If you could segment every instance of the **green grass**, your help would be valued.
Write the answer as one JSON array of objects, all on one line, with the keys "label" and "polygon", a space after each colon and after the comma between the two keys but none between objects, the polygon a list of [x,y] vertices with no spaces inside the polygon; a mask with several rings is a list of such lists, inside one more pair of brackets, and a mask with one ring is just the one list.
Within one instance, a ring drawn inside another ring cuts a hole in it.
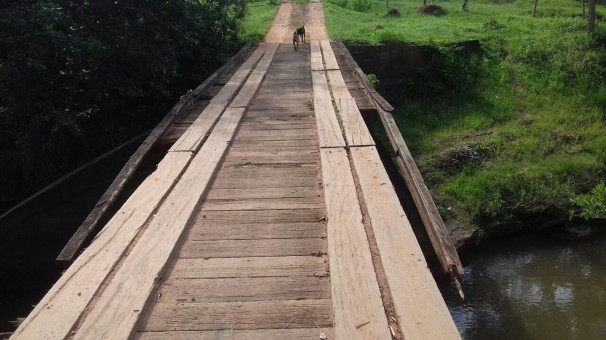
[{"label": "green grass", "polygon": [[[385,16],[385,2],[374,1],[372,10],[366,13],[353,12],[350,0],[346,9],[336,4],[344,1],[335,0],[324,4],[328,30],[332,37],[346,41],[376,44],[393,40],[434,47],[437,52],[433,73],[402,89],[401,101],[397,105],[394,116],[427,182],[434,189],[440,210],[447,215],[451,214],[470,227],[484,230],[494,221],[519,221],[525,213],[545,206],[566,213],[575,195],[588,192],[606,177],[606,63],[604,21],[598,21],[598,32],[593,38],[586,34],[586,21],[578,16],[581,11],[580,2],[564,0],[547,0],[538,2],[538,17],[532,17],[533,4],[526,1],[495,2],[483,0],[470,2],[468,13],[461,10],[462,1],[440,1],[434,3],[446,9],[446,16],[435,17],[416,14],[421,2],[390,1],[390,6],[398,9],[402,16],[394,18]],[[481,56],[471,59],[458,58],[446,44],[479,38],[482,48]],[[604,9],[598,6],[598,14]]]},{"label": "green grass", "polygon": [[269,0],[262,0],[258,1],[248,1],[248,11],[245,19],[242,25],[242,31],[241,38],[245,41],[256,43],[262,40],[271,26],[272,21],[277,11],[279,2],[276,1],[273,5]]}]

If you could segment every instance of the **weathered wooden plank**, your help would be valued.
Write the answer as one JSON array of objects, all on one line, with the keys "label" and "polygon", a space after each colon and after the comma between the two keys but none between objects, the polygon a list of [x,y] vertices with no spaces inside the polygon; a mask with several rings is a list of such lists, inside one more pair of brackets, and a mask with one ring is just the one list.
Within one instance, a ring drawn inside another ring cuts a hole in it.
[{"label": "weathered wooden plank", "polygon": [[238,134],[238,139],[241,140],[245,138],[256,138],[261,139],[266,138],[270,138],[277,139],[275,138],[284,139],[288,138],[295,139],[306,139],[310,137],[315,137],[316,133],[315,129],[307,127],[305,128],[291,129],[253,129],[246,127],[241,128]]},{"label": "weathered wooden plank", "polygon": [[322,71],[325,69],[324,68],[320,46],[320,42],[318,41],[312,41],[311,43],[310,41],[311,59],[311,70],[314,71]]},{"label": "weathered wooden plank", "polygon": [[201,258],[250,257],[275,256],[314,256],[326,254],[326,249],[325,240],[318,238],[306,238],[290,239],[282,238],[280,239],[231,240],[192,241],[187,243],[183,248],[180,255],[181,258]]},{"label": "weathered wooden plank", "polygon": [[404,179],[409,190],[412,196],[431,241],[432,245],[440,263],[442,271],[446,274],[455,277],[462,277],[464,271],[457,252],[452,242],[431,195],[425,184],[422,176],[419,171],[391,114],[380,109],[379,114],[387,135],[396,153],[396,164],[401,175]]},{"label": "weathered wooden plank", "polygon": [[156,171],[146,178],[143,182],[97,236],[90,246],[86,249],[66,271],[15,332],[13,338],[18,339],[62,339],[66,337],[93,297],[99,286],[107,277],[136,235],[149,219],[158,205],[187,165],[191,158],[191,153],[173,153],[165,157],[158,165]]},{"label": "weathered wooden plank", "polygon": [[286,168],[267,166],[265,167],[236,168],[223,169],[217,177],[218,182],[224,179],[241,178],[246,178],[244,179],[252,178],[272,176],[277,180],[281,178],[288,177],[292,178],[297,177],[316,177],[318,173],[318,167],[290,167]]},{"label": "weathered wooden plank", "polygon": [[375,145],[374,141],[359,111],[354,99],[350,95],[350,97],[335,99],[343,125],[344,129],[345,138],[347,142],[348,146],[370,146]]},{"label": "weathered wooden plank", "polygon": [[314,326],[312,328],[286,329],[247,330],[237,330],[229,329],[209,331],[183,331],[161,332],[140,332],[135,339],[141,340],[177,339],[182,340],[248,340],[271,339],[305,340],[314,339],[319,339],[322,332],[327,336],[327,339],[334,339],[332,328],[324,327],[320,329]]},{"label": "weathered wooden plank", "polygon": [[323,98],[314,98],[314,108],[317,122],[318,140],[319,145],[321,148],[334,147],[344,147],[345,145],[342,134],[333,105],[332,100]]},{"label": "weathered wooden plank", "polygon": [[214,200],[222,200],[228,199],[237,200],[260,199],[295,198],[317,198],[318,200],[322,200],[321,196],[322,192],[315,186],[307,186],[303,187],[277,188],[241,188],[229,189],[213,188],[208,194],[206,198],[207,202]]},{"label": "weathered wooden plank", "polygon": [[282,155],[278,154],[271,156],[262,156],[254,157],[246,155],[240,158],[230,157],[230,159],[222,164],[222,168],[229,168],[266,166],[283,167],[295,167],[312,166],[316,164],[316,155],[309,153],[298,156],[292,155]]},{"label": "weathered wooden plank", "polygon": [[251,71],[253,66],[258,62],[265,53],[266,49],[266,45],[260,45],[253,53],[234,74],[218,93],[211,99],[210,103],[221,106],[227,106],[248,76]]},{"label": "weathered wooden plank", "polygon": [[299,154],[306,155],[317,155],[319,151],[319,147],[299,146],[286,146],[278,147],[259,145],[255,145],[248,143],[236,143],[229,149],[229,157],[232,159],[238,157],[260,157],[287,156],[291,156]]},{"label": "weathered wooden plank", "polygon": [[256,147],[266,147],[270,148],[291,147],[303,146],[306,147],[313,147],[318,145],[318,141],[314,138],[315,139],[301,139],[279,140],[252,140],[248,139],[240,140],[236,140],[236,145],[234,145],[234,148],[251,146]]},{"label": "weathered wooden plank", "polygon": [[320,42],[326,70],[338,70],[339,66],[329,41],[327,40],[322,40]]},{"label": "weathered wooden plank", "polygon": [[220,119],[207,141],[202,147],[156,214],[154,218],[98,300],[75,335],[75,339],[126,338],[133,333],[133,328],[147,302],[149,295],[153,292],[156,280],[166,269],[168,261],[182,236],[184,230],[217,168],[226,151],[229,142],[233,137],[236,127],[242,116],[244,109],[227,109]]},{"label": "weathered wooden plank", "polygon": [[322,222],[298,222],[248,223],[244,221],[226,222],[205,219],[197,222],[190,231],[188,238],[188,242],[194,240],[229,240],[267,239],[290,238],[311,238],[315,237],[326,238],[326,225]]},{"label": "weathered wooden plank", "polygon": [[324,209],[293,209],[291,210],[266,210],[244,211],[201,211],[202,218],[208,221],[219,222],[228,222],[236,224],[239,221],[252,224],[257,223],[287,223],[310,222],[316,222],[321,221],[325,218]]},{"label": "weathered wooden plank", "polygon": [[406,339],[456,339],[460,337],[447,307],[429,270],[421,249],[377,152],[374,147],[353,147],[350,151],[373,229],[383,267],[385,272],[399,324]]},{"label": "weathered wooden plank", "polygon": [[270,44],[267,48],[265,55],[261,59],[247,81],[231,103],[229,107],[238,108],[246,108],[256,93],[271,63],[279,44]]},{"label": "weathered wooden plank", "polygon": [[314,98],[331,99],[329,85],[324,71],[312,71],[312,82],[313,94]]},{"label": "weathered wooden plank", "polygon": [[326,200],[327,218],[328,249],[331,280],[335,335],[337,339],[391,339],[387,321],[364,227],[362,220],[362,215],[347,155],[344,149],[339,148],[321,149],[322,170]]},{"label": "weathered wooden plank", "polygon": [[274,209],[278,210],[291,209],[296,209],[319,208],[323,206],[323,199],[316,197],[298,197],[294,198],[290,197],[280,197],[278,198],[272,198],[232,199],[216,199],[208,200],[203,203],[203,208],[205,211],[214,210],[261,210]]},{"label": "weathered wooden plank", "polygon": [[236,278],[259,277],[279,277],[302,276],[312,276],[323,277],[327,275],[328,271],[325,257],[301,256],[289,256],[287,257],[255,257],[233,258],[186,259],[181,259],[177,260],[171,274],[171,278],[178,279],[207,278]]},{"label": "weathered wooden plank", "polygon": [[154,312],[149,318],[148,322],[142,330],[147,331],[190,330],[250,329],[278,329],[290,327],[296,328],[315,327],[328,327],[332,326],[330,311],[330,299],[312,299],[311,300],[231,302],[199,303],[188,303],[170,304],[160,303],[155,306]]},{"label": "weathered wooden plank", "polygon": [[336,101],[343,98],[348,98],[352,97],[342,76],[341,70],[328,70],[326,72],[328,81],[335,100]]},{"label": "weathered wooden plank", "polygon": [[219,105],[210,103],[198,117],[190,126],[172,146],[169,150],[169,152],[181,152],[185,151],[196,152],[206,137],[225,109],[225,105]]},{"label": "weathered wooden plank", "polygon": [[224,302],[257,301],[293,300],[316,299],[330,299],[330,283],[328,277],[308,277],[298,276],[295,277],[236,278],[204,279],[169,280],[163,284],[159,292],[159,302],[166,303],[197,302]]},{"label": "weathered wooden plank", "polygon": [[319,183],[319,178],[313,177],[293,177],[289,178],[284,176],[274,178],[270,177],[255,177],[251,176],[239,178],[237,177],[232,177],[222,176],[213,183],[213,188],[220,188],[224,189],[235,188],[285,188],[300,187]]}]

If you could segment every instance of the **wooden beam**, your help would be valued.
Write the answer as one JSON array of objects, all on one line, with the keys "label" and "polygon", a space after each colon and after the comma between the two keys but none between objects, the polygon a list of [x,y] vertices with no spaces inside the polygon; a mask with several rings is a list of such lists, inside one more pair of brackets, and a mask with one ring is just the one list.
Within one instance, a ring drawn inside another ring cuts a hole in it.
[{"label": "wooden beam", "polygon": [[366,76],[359,66],[355,61],[345,46],[341,41],[337,41],[335,44],[341,48],[345,57],[346,61],[354,70],[358,75],[359,79],[363,82],[367,90],[371,95],[377,105],[378,105],[384,110],[390,112],[395,109],[376,91],[372,85],[368,80]]},{"label": "wooden beam", "polygon": [[187,151],[196,152],[231,100],[235,97],[242,85],[265,52],[265,46],[261,46],[247,59],[231,78],[226,86],[222,87],[218,94],[214,97],[205,109],[201,112],[193,123],[173,145],[169,150],[171,152],[180,152]]},{"label": "wooden beam", "polygon": [[382,266],[384,270],[398,321],[405,339],[460,339],[460,336],[441,294],[429,270],[421,249],[380,158],[375,147],[351,147],[350,151],[377,244]]},{"label": "wooden beam", "polygon": [[324,60],[325,68],[327,70],[339,70],[339,66],[330,44],[330,41],[326,40],[322,40],[320,43]]},{"label": "wooden beam", "polygon": [[228,144],[232,139],[244,109],[227,109],[207,141],[202,147],[164,202],[105,290],[101,294],[74,337],[75,339],[128,338],[132,333],[135,325],[157,283],[157,278],[162,276],[173,253],[183,235],[182,234],[226,151]]},{"label": "wooden beam", "polygon": [[321,50],[319,41],[312,41],[311,43],[310,41],[311,61],[311,70],[314,71],[323,71],[324,69],[322,58]]},{"label": "wooden beam", "polygon": [[327,236],[333,307],[334,319],[334,330],[336,339],[391,339],[390,333],[372,260],[359,203],[347,153],[343,148],[321,149],[322,173],[326,200],[327,220]]},{"label": "wooden beam", "polygon": [[101,285],[121,258],[132,241],[148,221],[156,209],[161,200],[172,187],[190,160],[191,155],[186,153],[172,153],[166,157],[159,163],[156,171],[146,178],[143,182],[97,236],[93,243],[84,251],[66,271],[44,297],[15,332],[14,339],[36,339],[51,338],[62,339],[68,336],[71,330]]},{"label": "wooden beam", "polygon": [[431,195],[425,184],[423,179],[391,114],[379,108],[379,115],[388,137],[396,153],[396,163],[398,170],[405,181],[414,201],[428,234],[441,266],[442,271],[446,274],[459,279],[464,273],[458,254],[452,242]]},{"label": "wooden beam", "polygon": [[229,67],[233,65],[234,61],[245,53],[251,46],[247,44],[196,88],[193,92],[185,94],[158,125],[149,135],[140,147],[131,157],[82,224],[74,234],[57,257],[56,261],[64,265],[66,265],[74,261],[78,254],[85,245],[101,227],[100,223],[108,218],[119,196],[125,187],[141,164],[142,160],[155,145],[159,139],[168,129],[176,117],[181,114],[184,110],[191,109],[191,105],[195,98],[205,91],[212,82]]}]

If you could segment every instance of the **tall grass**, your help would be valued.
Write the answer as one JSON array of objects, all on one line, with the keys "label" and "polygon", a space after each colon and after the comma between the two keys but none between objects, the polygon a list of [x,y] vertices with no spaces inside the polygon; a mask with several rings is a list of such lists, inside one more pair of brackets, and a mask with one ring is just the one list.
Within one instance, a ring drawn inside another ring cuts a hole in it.
[{"label": "tall grass", "polygon": [[[480,0],[469,3],[469,12],[461,11],[462,1],[438,1],[434,3],[444,8],[447,15],[436,17],[416,14],[422,2],[390,1],[390,6],[398,9],[401,17],[388,17],[384,1],[374,1],[372,11],[364,14],[345,7],[336,0],[324,3],[328,29],[332,37],[351,42],[377,43],[400,41],[433,47],[437,52],[432,71],[414,80],[412,86],[403,88],[394,116],[427,182],[434,190],[439,205],[447,215],[451,214],[470,228],[486,229],[495,221],[522,221],[529,212],[549,209],[567,213],[574,195],[588,192],[606,177],[606,63],[604,21],[598,21],[598,33],[591,38],[586,32],[586,20],[580,17],[580,2],[565,0],[546,0],[538,3],[537,17],[532,17],[533,3],[524,0],[500,2]],[[476,57],[462,58],[446,46],[451,42],[479,39],[483,50]]]},{"label": "tall grass", "polygon": [[247,5],[248,9],[246,17],[242,25],[241,39],[245,41],[255,43],[262,41],[271,26],[272,21],[278,9],[279,1],[261,0],[256,1],[248,0]]}]

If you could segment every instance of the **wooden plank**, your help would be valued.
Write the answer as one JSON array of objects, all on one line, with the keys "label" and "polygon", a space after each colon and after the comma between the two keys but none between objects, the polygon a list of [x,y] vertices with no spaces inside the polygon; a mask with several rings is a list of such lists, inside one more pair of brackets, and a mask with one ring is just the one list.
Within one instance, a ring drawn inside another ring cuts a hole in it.
[{"label": "wooden plank", "polygon": [[394,110],[394,109],[374,88],[370,83],[367,78],[365,74],[359,66],[355,61],[345,46],[341,41],[337,41],[336,44],[341,50],[347,62],[354,70],[358,76],[358,78],[364,85],[367,90],[371,95],[374,101],[384,110],[390,112]]},{"label": "wooden plank", "polygon": [[158,303],[143,330],[148,331],[188,330],[252,329],[278,329],[290,327],[297,328],[316,327],[328,327],[332,326],[330,311],[330,299],[311,299],[311,300],[231,302],[199,303],[186,303],[172,304]]},{"label": "wooden plank", "polygon": [[122,265],[88,314],[82,325],[75,335],[75,339],[126,338],[132,334],[133,328],[155,287],[156,279],[166,270],[167,264],[187,225],[227,148],[229,142],[233,137],[237,125],[242,117],[244,109],[227,109],[217,124],[207,141],[202,147],[164,202],[147,228]]},{"label": "wooden plank", "polygon": [[431,195],[425,184],[423,179],[391,114],[380,109],[378,109],[381,120],[392,146],[396,152],[396,164],[401,175],[404,179],[413,199],[430,238],[432,245],[440,263],[442,271],[446,274],[456,278],[462,277],[464,273],[457,251],[452,242]]},{"label": "wooden plank", "polygon": [[166,303],[197,302],[223,302],[256,301],[294,300],[315,299],[330,299],[330,283],[328,277],[306,277],[299,276],[295,277],[236,278],[169,280],[163,285],[159,292],[159,302]]},{"label": "wooden plank", "polygon": [[169,150],[169,152],[181,152],[185,151],[196,152],[225,109],[225,105],[219,105],[211,103],[199,114],[197,118],[190,126],[172,146]]},{"label": "wooden plank", "polygon": [[322,277],[327,276],[328,270],[325,257],[299,256],[289,256],[287,257],[255,257],[233,258],[186,259],[180,259],[176,261],[171,277],[175,279],[216,278],[238,278],[261,277],[280,277],[303,276],[311,276]]},{"label": "wooden plank", "polygon": [[335,338],[340,339],[391,339],[387,321],[372,260],[358,199],[346,151],[340,148],[336,149],[321,149],[322,170],[326,200],[327,220],[328,248],[334,318]]},{"label": "wooden plank", "polygon": [[339,66],[330,44],[330,41],[326,40],[321,40],[320,43],[324,60],[326,70],[338,70]]},{"label": "wooden plank", "polygon": [[352,98],[352,97],[342,76],[341,70],[326,70],[327,77],[331,90],[336,101],[343,98]]},{"label": "wooden plank", "polygon": [[248,340],[271,339],[305,340],[314,339],[319,339],[322,332],[327,336],[327,339],[334,339],[332,328],[324,327],[320,330],[314,326],[311,328],[289,329],[290,328],[282,329],[248,330],[237,330],[229,329],[209,331],[183,331],[161,332],[140,332],[135,339],[140,340],[153,340],[168,339],[191,340]]},{"label": "wooden plank", "polygon": [[279,44],[270,44],[267,48],[265,55],[261,59],[247,81],[238,94],[231,103],[229,107],[238,108],[246,108],[256,93],[265,76],[267,70],[272,61]]},{"label": "wooden plank", "polygon": [[222,176],[213,184],[213,188],[220,188],[224,189],[237,188],[286,188],[299,187],[311,185],[314,185],[320,182],[319,178],[307,176],[308,177],[278,177],[274,178],[270,177],[251,177],[253,176],[239,178],[237,177],[230,177]]},{"label": "wooden plank", "polygon": [[185,244],[180,254],[180,258],[201,258],[250,257],[275,256],[317,256],[326,254],[326,249],[325,240],[318,238],[303,238],[293,239],[282,238],[278,239],[229,240],[192,241]]},{"label": "wooden plank", "polygon": [[213,188],[208,194],[206,198],[208,202],[212,200],[220,200],[229,199],[236,200],[259,199],[294,198],[316,198],[320,200],[322,192],[315,186],[307,186],[303,187],[277,188],[241,188],[229,189]]},{"label": "wooden plank", "polygon": [[330,92],[328,82],[324,71],[312,71],[312,83],[314,99],[315,98],[331,99]]},{"label": "wooden plank", "polygon": [[97,236],[90,246],[84,251],[66,271],[14,333],[14,339],[33,339],[54,338],[61,339],[67,336],[101,284],[107,277],[136,235],[149,219],[158,205],[177,179],[190,160],[192,154],[186,153],[175,153],[166,156],[159,164],[155,172],[148,176]]},{"label": "wooden plank", "polygon": [[405,339],[456,339],[460,336],[438,288],[432,276],[413,231],[375,148],[371,147],[355,147],[350,149],[351,154],[376,240],[397,317]]},{"label": "wooden plank", "polygon": [[229,168],[265,166],[286,167],[293,167],[312,166],[317,164],[316,155],[309,153],[297,157],[294,155],[283,155],[277,154],[272,157],[268,156],[261,156],[257,157],[247,156],[246,155],[240,158],[230,157],[230,159],[222,164],[222,168]]},{"label": "wooden plank", "polygon": [[194,226],[190,232],[188,238],[188,242],[194,240],[236,240],[259,239],[296,238],[326,237],[325,226],[324,222],[289,222],[281,223],[277,222],[271,223],[247,223],[242,221],[236,222],[218,222],[210,220],[203,220]]},{"label": "wooden plank", "polygon": [[236,142],[235,148],[242,147],[247,147],[251,146],[256,147],[266,147],[270,148],[289,147],[297,147],[301,146],[303,147],[312,148],[318,145],[318,142],[316,138],[311,139],[301,139],[279,140],[259,140],[259,141],[247,139],[241,140],[237,139]]},{"label": "wooden plank", "polygon": [[278,198],[268,198],[236,199],[232,198],[228,199],[218,199],[208,200],[203,203],[203,208],[205,211],[214,210],[258,210],[277,209],[275,210],[293,209],[319,208],[323,206],[323,199],[316,197],[301,197],[292,198],[280,197]]},{"label": "wooden plank", "polygon": [[324,68],[320,46],[320,42],[318,41],[312,41],[311,43],[310,41],[311,61],[311,70],[314,71],[322,71],[325,69]]},{"label": "wooden plank", "polygon": [[350,98],[339,98],[336,102],[343,125],[345,138],[347,142],[348,146],[371,146],[375,145],[374,141],[369,131],[353,98],[349,97]]},{"label": "wooden plank", "polygon": [[316,222],[324,220],[325,218],[323,209],[293,209],[291,210],[266,210],[244,211],[207,211],[201,212],[202,218],[208,221],[219,222],[227,222],[236,224],[238,221],[251,224],[260,223],[288,223],[311,222]]},{"label": "wooden plank", "polygon": [[210,103],[218,105],[227,106],[234,97],[235,94],[242,85],[242,83],[246,80],[255,64],[259,61],[266,51],[266,45],[260,45],[246,61],[241,66],[219,92],[218,94],[211,99]]},{"label": "wooden plank", "polygon": [[334,147],[344,147],[345,143],[342,134],[333,105],[332,100],[323,98],[314,98],[314,107],[317,124],[318,138],[318,143],[321,148]]},{"label": "wooden plank", "polygon": [[194,99],[204,91],[223,73],[234,64],[235,60],[241,56],[251,47],[248,43],[196,88],[192,93],[188,93],[181,97],[178,103],[170,110],[162,121],[158,124],[128,161],[98,202],[94,208],[68,242],[56,259],[60,263],[65,264],[73,262],[80,251],[90,239],[101,227],[100,222],[109,217],[108,214],[114,206],[118,197],[132,177],[134,173],[139,167],[144,157],[156,144],[167,131],[176,118],[184,111],[191,108]]}]

